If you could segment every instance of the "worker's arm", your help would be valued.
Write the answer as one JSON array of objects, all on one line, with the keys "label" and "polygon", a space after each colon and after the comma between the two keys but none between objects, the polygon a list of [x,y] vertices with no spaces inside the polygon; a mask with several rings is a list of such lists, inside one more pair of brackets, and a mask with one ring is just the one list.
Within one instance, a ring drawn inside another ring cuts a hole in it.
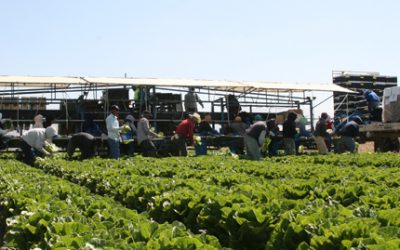
[{"label": "worker's arm", "polygon": [[143,127],[144,128],[144,132],[147,136],[151,136],[158,137],[158,134],[155,133],[150,130],[150,126],[148,121],[146,122],[145,123]]},{"label": "worker's arm", "polygon": [[197,94],[196,93],[196,98],[198,103],[200,104],[203,109],[204,107],[203,102],[201,100]]},{"label": "worker's arm", "polygon": [[50,155],[50,153],[44,148],[45,146],[46,141],[43,141],[39,138],[37,138],[33,146],[33,148],[34,148],[39,151],[46,155]]}]

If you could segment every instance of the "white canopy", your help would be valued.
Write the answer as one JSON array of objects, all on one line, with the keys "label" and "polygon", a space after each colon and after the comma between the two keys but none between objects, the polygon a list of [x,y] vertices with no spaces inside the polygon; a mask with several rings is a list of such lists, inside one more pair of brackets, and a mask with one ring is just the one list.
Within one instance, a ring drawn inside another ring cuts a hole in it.
[{"label": "white canopy", "polygon": [[220,90],[251,91],[299,92],[308,91],[318,91],[335,92],[354,93],[353,91],[334,84],[297,84],[270,82],[231,81],[215,80],[176,79],[164,78],[129,78],[107,77],[83,77],[69,76],[65,77],[45,76],[0,76],[0,86],[29,87],[42,87],[67,88],[72,85],[77,85],[96,84],[100,86],[130,85],[170,87],[195,87],[212,88]]}]

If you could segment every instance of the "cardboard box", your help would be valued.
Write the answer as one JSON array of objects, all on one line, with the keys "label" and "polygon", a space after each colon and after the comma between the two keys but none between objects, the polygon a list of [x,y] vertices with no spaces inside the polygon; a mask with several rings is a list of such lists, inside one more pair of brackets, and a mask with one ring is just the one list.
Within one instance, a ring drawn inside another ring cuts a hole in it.
[{"label": "cardboard box", "polygon": [[389,87],[391,88],[386,88],[384,89],[383,100],[383,111],[382,118],[383,122],[400,122],[400,87]]}]

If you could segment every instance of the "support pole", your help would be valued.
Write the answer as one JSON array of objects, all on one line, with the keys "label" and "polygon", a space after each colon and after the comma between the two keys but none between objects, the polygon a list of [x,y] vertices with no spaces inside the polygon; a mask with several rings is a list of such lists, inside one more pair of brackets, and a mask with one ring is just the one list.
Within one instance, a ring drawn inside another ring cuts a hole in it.
[{"label": "support pole", "polygon": [[310,119],[311,131],[313,134],[314,130],[314,116],[313,111],[314,107],[313,106],[313,99],[309,97],[306,98],[309,100],[310,110]]},{"label": "support pole", "polygon": [[158,100],[156,100],[156,90],[155,86],[153,87],[152,88],[153,98],[152,98],[153,114],[153,118],[154,118],[153,122],[153,126],[157,131],[157,104]]},{"label": "support pole", "polygon": [[223,98],[221,98],[220,100],[221,110],[221,114],[220,112],[221,116],[221,120],[222,132],[223,130],[225,134],[224,128],[225,130],[224,123],[224,109]]},{"label": "support pole", "polygon": [[[213,118],[214,116],[214,101],[211,101],[211,112]],[[215,130],[215,123],[213,120],[212,125],[213,130]]]}]

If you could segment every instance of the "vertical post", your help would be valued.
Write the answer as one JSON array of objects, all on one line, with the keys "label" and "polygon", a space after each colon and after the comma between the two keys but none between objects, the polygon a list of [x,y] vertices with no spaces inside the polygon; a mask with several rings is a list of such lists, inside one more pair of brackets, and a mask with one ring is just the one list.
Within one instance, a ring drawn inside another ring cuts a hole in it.
[{"label": "vertical post", "polygon": [[97,100],[97,84],[94,84],[93,91],[94,99]]},{"label": "vertical post", "polygon": [[109,105],[108,93],[108,89],[107,88],[104,92],[103,90],[103,96],[105,96],[104,99],[104,118],[105,120],[108,114],[109,110],[108,104]]},{"label": "vertical post", "polygon": [[157,131],[157,102],[155,85],[152,89],[153,95],[152,101],[153,109],[153,126]]},{"label": "vertical post", "polygon": [[[214,117],[214,101],[211,101],[211,111],[212,117]],[[215,130],[215,123],[213,118],[212,126],[213,130]]]},{"label": "vertical post", "polygon": [[[228,96],[225,96],[226,101],[227,115],[227,120],[229,126],[231,124],[229,124],[230,122],[230,118],[231,120],[230,115],[230,110],[229,110],[231,103],[230,105]],[[221,98],[221,102],[222,104],[222,100]],[[224,109],[220,110],[223,111],[223,110]]]},{"label": "vertical post", "polygon": [[310,118],[311,132],[314,132],[314,121],[313,106],[313,102],[312,98],[308,97],[306,98],[309,100],[310,110]]},{"label": "vertical post", "polygon": [[223,98],[222,96],[220,100],[221,110],[221,114],[220,112],[221,118],[221,123],[222,129],[221,129],[225,134],[224,127],[225,124],[224,119],[224,109]]}]

